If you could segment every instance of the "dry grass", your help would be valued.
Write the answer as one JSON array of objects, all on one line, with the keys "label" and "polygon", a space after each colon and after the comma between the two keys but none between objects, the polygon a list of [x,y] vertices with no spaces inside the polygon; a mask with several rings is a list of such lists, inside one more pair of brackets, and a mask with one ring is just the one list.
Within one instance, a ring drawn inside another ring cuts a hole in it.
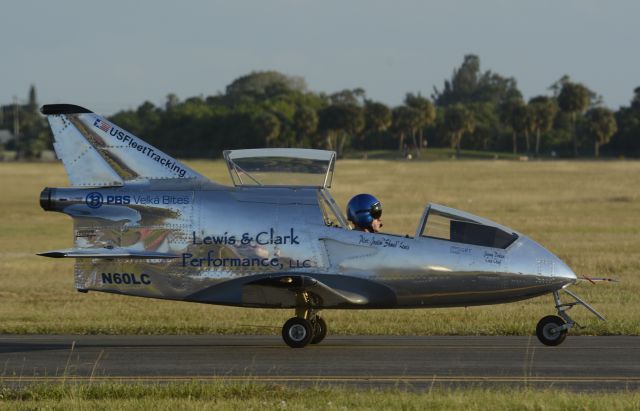
[{"label": "dry grass", "polygon": [[[383,201],[385,231],[412,234],[426,203],[433,202],[461,209],[491,219],[525,233],[563,258],[580,275],[617,277],[622,283],[593,285],[581,284],[573,287],[610,320],[602,324],[580,307],[571,312],[578,322],[589,327],[572,333],[601,334],[640,334],[640,162],[623,161],[601,162],[558,161],[552,162],[471,161],[409,162],[344,160],[338,163],[332,191],[337,201],[344,206],[352,194],[363,192],[375,193]],[[66,215],[42,212],[38,204],[39,193],[44,186],[61,187],[68,185],[62,165],[34,163],[12,164],[0,163],[0,257],[0,333],[223,333],[272,334],[279,333],[282,322],[292,315],[290,311],[233,308],[134,298],[97,293],[81,294],[73,290],[72,261],[36,257],[35,252],[72,246],[71,221]],[[366,311],[328,311],[324,313],[333,334],[532,334],[538,319],[553,312],[551,297],[542,297],[524,302],[496,306],[449,309]],[[230,183],[223,162],[197,161],[188,164],[216,181]]]},{"label": "dry grass", "polygon": [[248,384],[200,384],[196,383],[156,385],[109,383],[111,384],[47,385],[28,386],[22,389],[0,389],[0,408],[23,410],[45,409],[66,410],[129,410],[133,409],[178,410],[204,409],[221,410],[299,410],[399,410],[449,410],[454,409],[479,410],[631,410],[640,408],[640,395],[636,390],[611,393],[578,393],[559,390],[539,390],[506,388],[480,389],[429,389],[425,391],[410,391],[402,389],[364,389],[354,390],[341,387],[290,387],[278,385]]}]

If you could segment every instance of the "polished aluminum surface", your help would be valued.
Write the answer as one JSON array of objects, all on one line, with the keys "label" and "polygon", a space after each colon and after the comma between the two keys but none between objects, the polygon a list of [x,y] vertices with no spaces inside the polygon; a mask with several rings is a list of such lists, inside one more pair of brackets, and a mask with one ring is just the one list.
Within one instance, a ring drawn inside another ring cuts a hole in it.
[{"label": "polished aluminum surface", "polygon": [[[482,218],[450,208],[429,204],[418,222],[415,237],[352,231],[326,188],[330,183],[335,155],[329,152],[301,151],[301,158],[328,161],[324,179],[315,186],[226,186],[211,182],[190,168],[93,113],[49,115],[57,155],[64,163],[73,188],[44,189],[41,199],[43,208],[72,216],[74,224],[74,248],[43,253],[51,257],[76,257],[75,284],[80,291],[92,290],[149,297],[251,307],[376,308],[467,306],[520,300],[555,291],[575,282],[577,277],[558,257],[520,233]],[[445,238],[432,235],[430,223],[439,219]],[[277,152],[293,158],[295,149]],[[257,157],[268,157],[264,150],[256,150]],[[250,158],[248,150],[236,158]],[[226,155],[228,164],[234,159],[232,152]]]}]

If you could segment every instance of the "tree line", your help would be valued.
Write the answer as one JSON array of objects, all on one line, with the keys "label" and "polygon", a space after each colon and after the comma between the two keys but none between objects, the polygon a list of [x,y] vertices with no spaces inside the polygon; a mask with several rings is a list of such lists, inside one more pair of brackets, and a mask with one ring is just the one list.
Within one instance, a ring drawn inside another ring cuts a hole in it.
[{"label": "tree line", "polygon": [[449,147],[459,153],[462,149],[512,153],[533,156],[559,156],[570,157],[607,155],[633,157],[640,157],[640,87],[635,89],[630,104],[614,112],[603,105],[601,97],[584,85],[564,76],[550,86],[547,92],[525,101],[515,79],[481,69],[479,56],[468,54],[439,89],[435,87],[430,98],[417,93],[407,93],[402,105],[391,107],[367,97],[366,91],[360,88],[348,89],[329,94],[309,91],[303,78],[272,71],[255,72],[239,77],[226,87],[225,92],[210,96],[194,96],[181,101],[173,94],[168,95],[164,106],[159,107],[147,101],[134,110],[123,110],[110,117],[111,121],[165,151],[184,158],[206,158],[219,157],[224,149],[264,147],[305,147],[335,150],[339,156],[349,150],[393,149],[404,155],[433,147]]}]

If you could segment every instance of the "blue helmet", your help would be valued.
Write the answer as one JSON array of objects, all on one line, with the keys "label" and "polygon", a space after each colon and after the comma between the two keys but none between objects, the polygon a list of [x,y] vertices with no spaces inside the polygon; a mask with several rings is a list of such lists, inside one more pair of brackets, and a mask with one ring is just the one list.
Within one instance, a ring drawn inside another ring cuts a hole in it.
[{"label": "blue helmet", "polygon": [[347,218],[357,226],[365,228],[370,226],[374,219],[380,218],[382,213],[382,207],[380,201],[370,194],[358,194],[350,200],[347,206]]}]

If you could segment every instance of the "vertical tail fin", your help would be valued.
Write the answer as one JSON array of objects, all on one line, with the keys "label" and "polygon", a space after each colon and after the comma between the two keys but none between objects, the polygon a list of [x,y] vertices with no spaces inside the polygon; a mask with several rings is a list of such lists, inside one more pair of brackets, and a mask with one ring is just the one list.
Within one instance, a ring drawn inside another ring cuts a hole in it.
[{"label": "vertical tail fin", "polygon": [[63,162],[72,186],[112,186],[121,185],[129,181],[144,181],[156,179],[195,179],[207,181],[205,177],[173,158],[123,129],[111,123],[100,116],[82,107],[65,104],[44,105],[40,111],[47,116],[54,138],[54,148],[58,157]]}]

